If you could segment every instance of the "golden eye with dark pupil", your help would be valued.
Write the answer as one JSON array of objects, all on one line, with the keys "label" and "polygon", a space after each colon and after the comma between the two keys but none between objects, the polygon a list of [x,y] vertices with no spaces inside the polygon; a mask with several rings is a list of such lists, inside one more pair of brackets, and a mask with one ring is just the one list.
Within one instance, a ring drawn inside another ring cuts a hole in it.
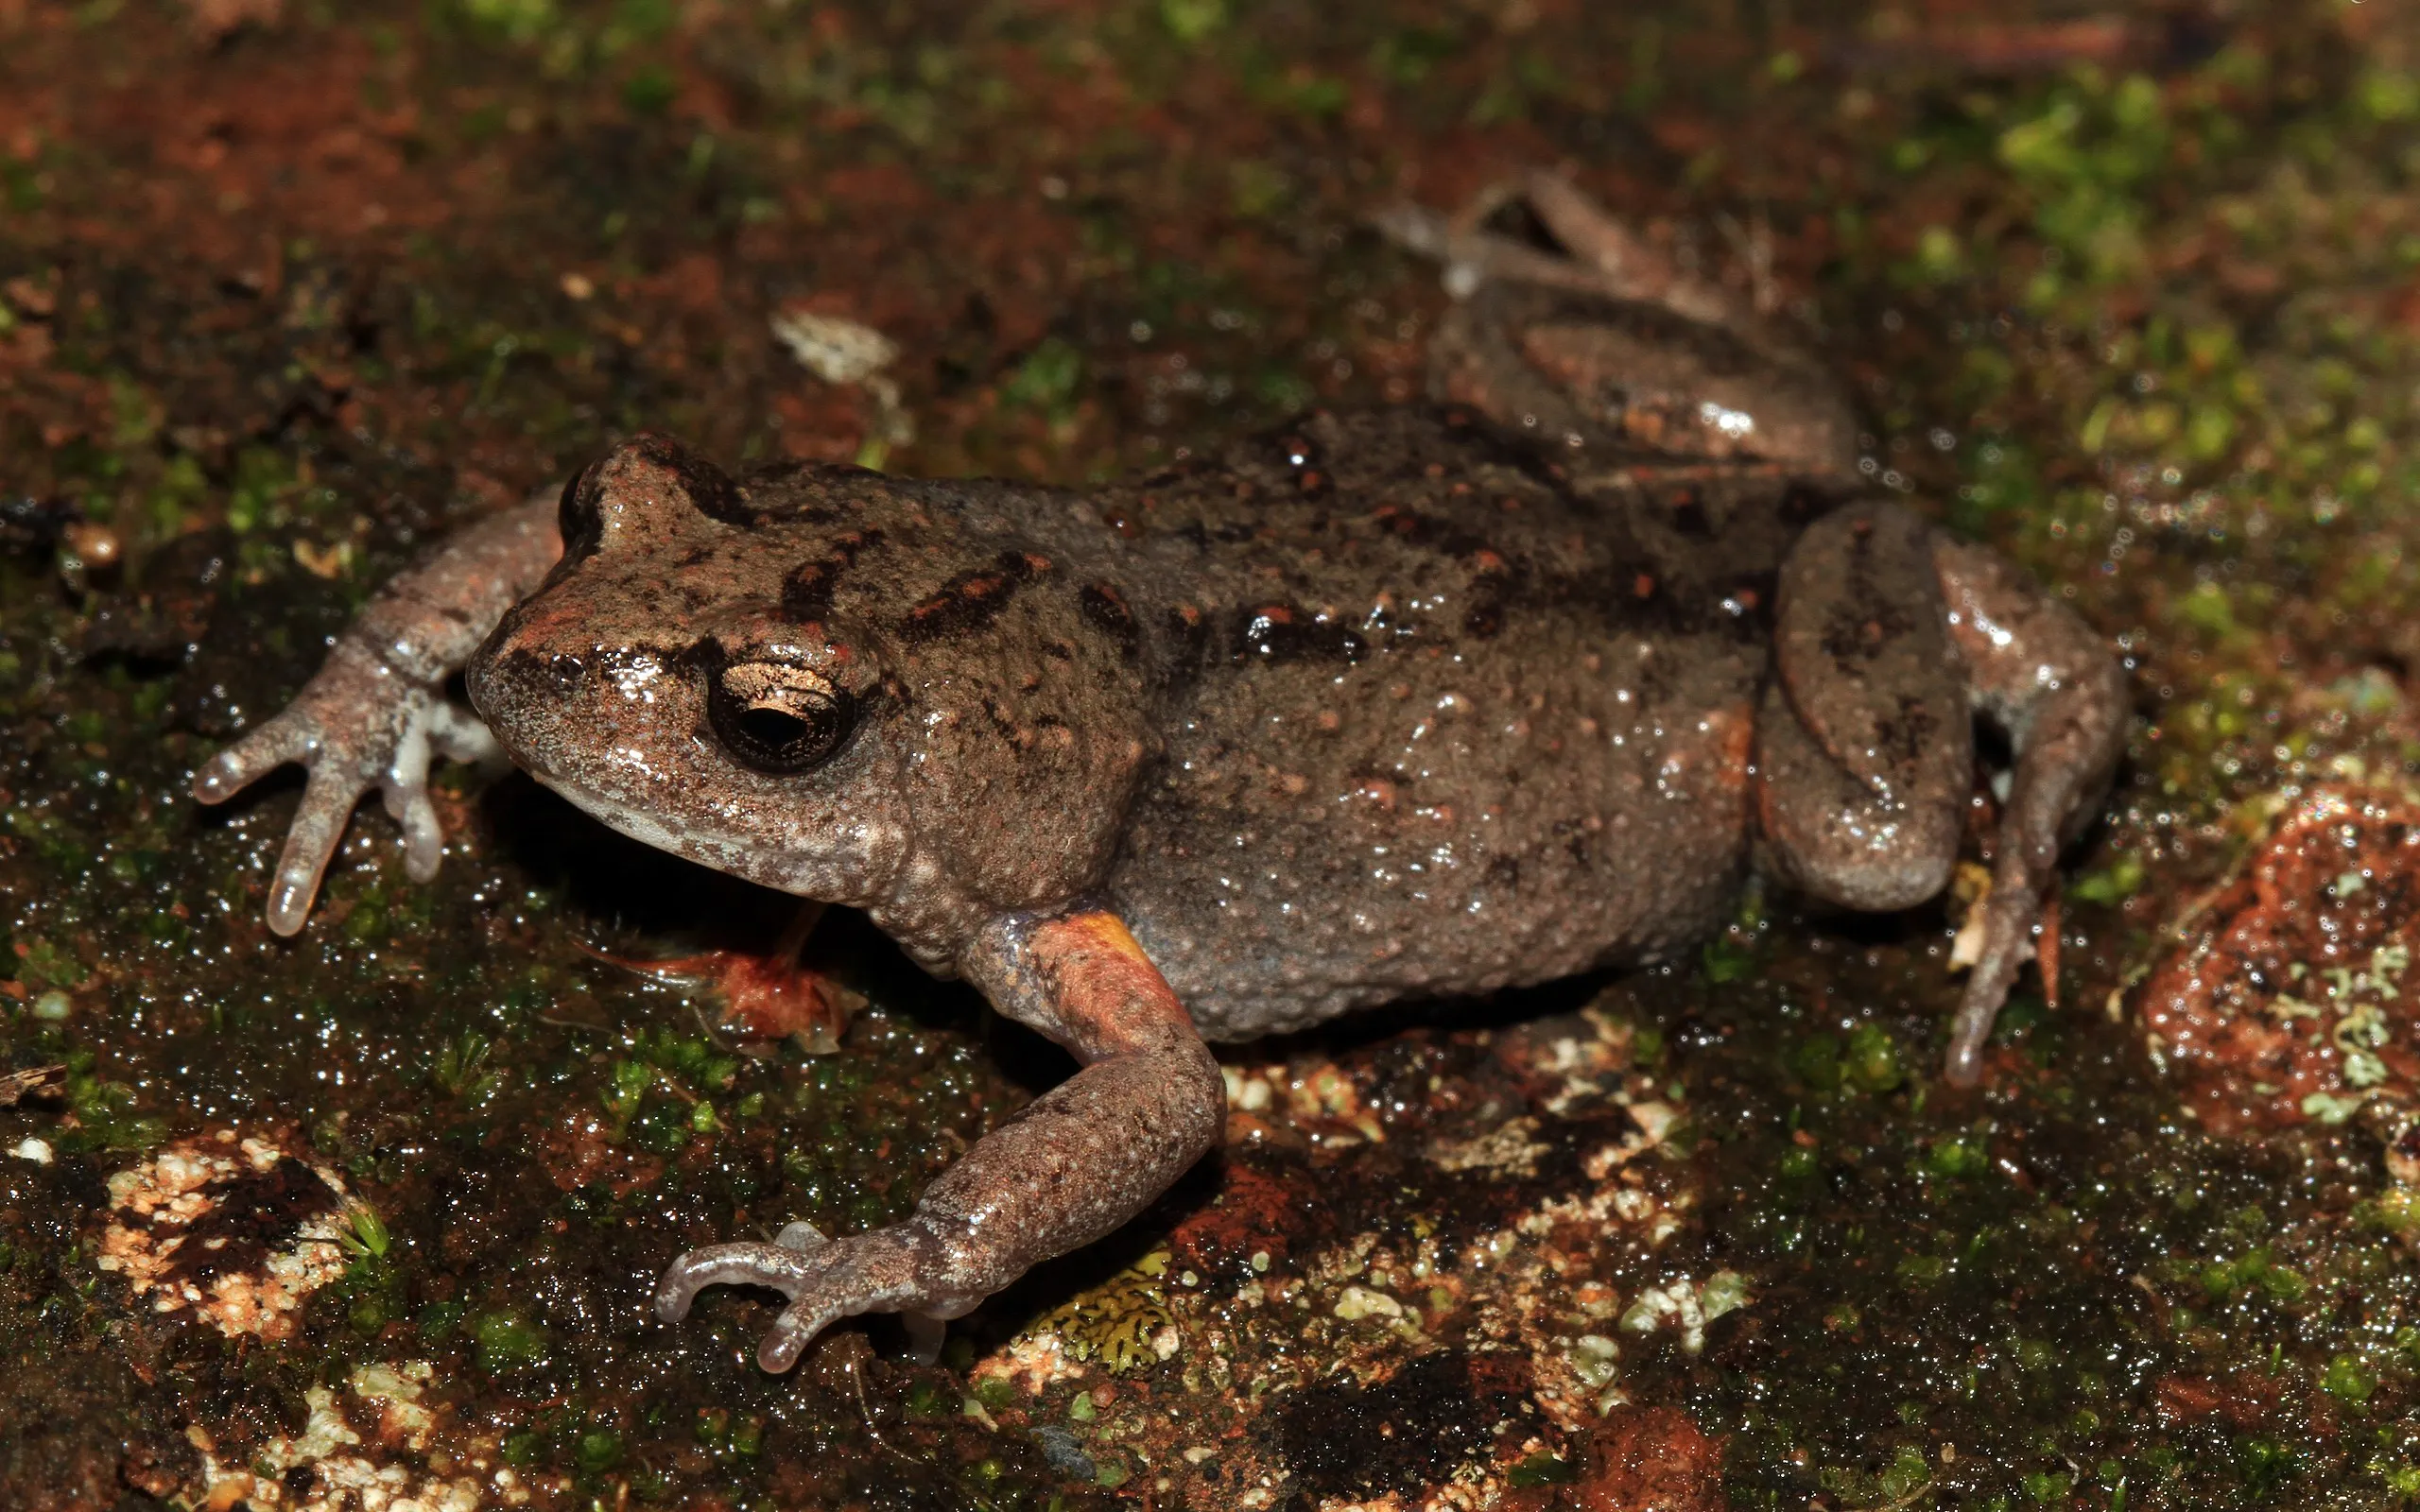
[{"label": "golden eye with dark pupil", "polygon": [[734,757],[750,766],[775,776],[802,772],[831,757],[846,737],[854,722],[853,699],[814,671],[777,662],[744,662],[726,666],[715,675],[709,691],[708,713],[717,737]]}]

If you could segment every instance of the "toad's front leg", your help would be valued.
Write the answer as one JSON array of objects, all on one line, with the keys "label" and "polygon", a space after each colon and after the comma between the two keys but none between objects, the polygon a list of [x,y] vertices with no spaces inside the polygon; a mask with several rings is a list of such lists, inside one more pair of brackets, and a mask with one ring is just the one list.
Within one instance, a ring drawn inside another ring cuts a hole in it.
[{"label": "toad's front leg", "polygon": [[728,1244],[689,1252],[668,1267],[655,1297],[659,1316],[678,1321],[702,1287],[726,1283],[768,1285],[791,1300],[759,1346],[759,1362],[769,1371],[786,1370],[815,1335],[838,1318],[871,1312],[901,1312],[914,1319],[959,1317],[1037,1263],[1098,1240],[1135,1215],[1219,1140],[1225,1111],[1220,1071],[1173,992],[1115,914],[1086,909],[1047,918],[1005,919],[987,930],[965,965],[1000,1010],[1062,1043],[1085,1064],[1080,1073],[988,1135],[928,1188],[905,1223],[822,1244]]},{"label": "toad's front leg", "polygon": [[272,931],[290,936],[302,929],[347,821],[360,796],[375,786],[405,833],[406,874],[424,883],[436,874],[444,842],[426,780],[432,753],[471,761],[494,752],[496,744],[476,718],[448,702],[443,687],[515,601],[534,588],[562,554],[556,502],[537,498],[463,531],[425,562],[390,582],[336,643],[326,662],[289,707],[212,759],[196,774],[191,790],[201,803],[219,804],[283,764],[301,763],[310,771],[271,887],[267,916]]}]

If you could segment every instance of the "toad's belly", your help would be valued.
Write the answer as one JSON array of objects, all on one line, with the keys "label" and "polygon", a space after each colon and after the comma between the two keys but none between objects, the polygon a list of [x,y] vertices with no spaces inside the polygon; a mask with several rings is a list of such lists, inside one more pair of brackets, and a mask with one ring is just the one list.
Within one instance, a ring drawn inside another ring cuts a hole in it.
[{"label": "toad's belly", "polygon": [[1197,745],[1171,764],[1141,805],[1109,887],[1113,900],[1210,1040],[1236,1040],[1298,1029],[1357,1008],[1406,998],[1478,993],[1670,954],[1716,926],[1735,894],[1745,863],[1752,722],[1745,677],[1715,679],[1736,696],[1711,705],[1662,706],[1621,718],[1622,699],[1582,701],[1593,713],[1538,706],[1522,716],[1432,720],[1433,745],[1409,763],[1322,759],[1308,750],[1290,768],[1230,743]]}]

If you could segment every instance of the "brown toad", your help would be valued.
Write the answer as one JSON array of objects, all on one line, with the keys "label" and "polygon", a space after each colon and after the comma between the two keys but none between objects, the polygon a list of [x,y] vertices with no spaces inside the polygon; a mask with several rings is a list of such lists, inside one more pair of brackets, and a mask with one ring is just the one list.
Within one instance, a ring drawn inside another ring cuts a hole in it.
[{"label": "brown toad", "polygon": [[[838,1316],[901,1311],[925,1339],[1038,1262],[1096,1240],[1131,1217],[1219,1139],[1222,1081],[1203,1040],[1240,1040],[1414,995],[1474,993],[1671,954],[1716,925],[1752,861],[1808,894],[1864,910],[1905,908],[1943,888],[1962,836],[1979,712],[2006,730],[2014,757],[1984,936],[1948,1053],[1951,1080],[1974,1080],[1979,1045],[2023,959],[2062,839],[2087,818],[2119,754],[2126,710],[2119,672],[2086,627],[2005,562],[1858,490],[1852,421],[1821,373],[1716,289],[1678,275],[1557,180],[1534,179],[1524,197],[1566,256],[1409,211],[1390,229],[1445,260],[1461,295],[1438,339],[1432,405],[1311,417],[1208,463],[1083,491],[790,465],[734,480],[670,440],[642,436],[584,471],[551,507],[530,505],[477,526],[384,592],[289,709],[206,766],[195,792],[215,803],[287,760],[312,768],[268,905],[273,928],[299,930],[351,807],[374,785],[402,825],[410,873],[431,875],[443,844],[424,783],[429,756],[500,746],[539,780],[626,834],[773,888],[864,909],[931,971],[966,976],[1004,1013],[1068,1047],[1083,1069],[976,1145],[898,1226],[826,1242],[804,1226],[678,1259],[657,1297],[670,1319],[706,1284],[761,1282],[792,1298],[760,1352],[778,1370]],[[443,702],[443,679],[465,665],[477,721]]]}]

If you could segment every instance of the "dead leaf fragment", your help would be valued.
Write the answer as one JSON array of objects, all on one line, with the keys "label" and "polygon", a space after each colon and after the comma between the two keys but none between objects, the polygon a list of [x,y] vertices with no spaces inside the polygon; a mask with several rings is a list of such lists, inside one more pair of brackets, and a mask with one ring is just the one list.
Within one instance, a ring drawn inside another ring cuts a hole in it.
[{"label": "dead leaf fragment", "polygon": [[53,1064],[0,1074],[0,1108],[13,1107],[26,1098],[55,1088],[63,1082],[67,1067],[60,1064]]}]

